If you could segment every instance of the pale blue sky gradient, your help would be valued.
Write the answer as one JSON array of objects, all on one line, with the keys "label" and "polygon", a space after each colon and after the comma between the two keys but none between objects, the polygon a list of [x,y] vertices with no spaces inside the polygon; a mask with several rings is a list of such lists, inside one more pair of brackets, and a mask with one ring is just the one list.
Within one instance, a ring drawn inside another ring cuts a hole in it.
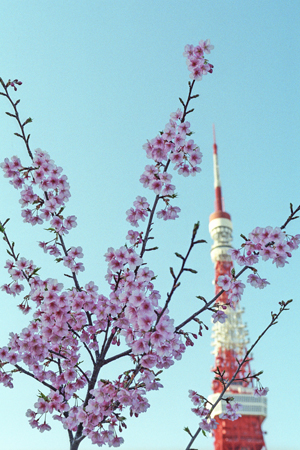
[{"label": "pale blue sky gradient", "polygon": [[[68,246],[81,245],[84,251],[86,271],[80,275],[80,284],[94,280],[104,294],[109,293],[104,278],[106,266],[103,256],[108,247],[123,246],[129,226],[125,214],[138,194],[152,199],[151,192],[144,189],[138,179],[148,161],[141,146],[165,127],[170,113],[180,107],[178,97],[187,98],[189,74],[182,53],[185,45],[209,38],[215,47],[209,58],[216,70],[198,83],[195,90],[201,96],[194,102],[195,112],[189,116],[194,137],[204,155],[201,174],[194,178],[173,177],[179,197],[176,204],[182,208],[180,219],[173,222],[156,221],[154,226],[155,242],[160,251],[148,255],[147,261],[158,277],[156,286],[164,295],[171,287],[170,265],[178,264],[174,251],[182,253],[187,249],[193,224],[200,219],[200,236],[209,243],[196,248],[188,264],[199,271],[197,275],[187,273],[170,309],[176,324],[199,306],[196,296],[213,297],[213,267],[209,253],[211,242],[208,230],[208,218],[214,203],[212,160],[212,124],[215,123],[222,183],[226,209],[232,216],[235,247],[241,244],[240,232],[246,234],[256,226],[281,226],[289,213],[289,202],[299,205],[299,67],[299,21],[300,5],[298,1],[240,0],[132,1],[2,0],[0,16],[0,75],[3,79],[18,78],[24,83],[18,90],[22,118],[33,117],[30,127],[32,148],[40,147],[48,152],[69,177],[72,196],[66,211],[78,217],[78,226],[67,238]],[[298,249],[285,269],[277,269],[269,263],[259,265],[260,274],[272,284],[261,292],[248,286],[242,300],[252,343],[267,324],[279,301],[295,298],[291,308],[269,332],[254,353],[253,370],[264,370],[261,382],[269,388],[266,444],[269,450],[300,450],[298,426],[299,394],[299,297],[300,253]],[[182,360],[162,375],[164,389],[149,395],[151,409],[137,419],[129,419],[123,450],[184,450],[188,441],[184,425],[196,430],[197,420],[190,411],[188,389],[194,389],[206,396],[211,393],[211,334],[209,330],[184,356]],[[8,450],[66,450],[68,446],[67,433],[54,421],[52,432],[41,434],[28,426],[25,412],[35,404],[38,385],[22,376],[16,376],[14,390],[1,387],[0,418],[1,448]],[[45,231],[22,223],[17,193],[1,174],[0,220],[11,218],[7,231],[21,254],[43,267],[42,276],[63,278],[63,268],[56,265],[37,248],[36,241],[48,239]],[[26,163],[26,154],[20,140],[12,134],[18,129],[12,119],[5,115],[8,105],[0,98],[0,124],[1,160],[18,153]],[[16,300],[1,293],[0,346],[6,345],[9,331],[19,332],[29,321],[16,310]],[[5,270],[6,248],[3,241],[0,245],[0,285],[8,280]],[[193,447],[203,450],[213,450],[213,440],[200,437]],[[116,362],[103,375],[116,378],[123,365]],[[287,231],[292,234],[300,233],[300,221],[290,223]],[[81,444],[80,450],[91,450],[94,446],[87,440]],[[210,313],[202,317],[210,327]]]}]

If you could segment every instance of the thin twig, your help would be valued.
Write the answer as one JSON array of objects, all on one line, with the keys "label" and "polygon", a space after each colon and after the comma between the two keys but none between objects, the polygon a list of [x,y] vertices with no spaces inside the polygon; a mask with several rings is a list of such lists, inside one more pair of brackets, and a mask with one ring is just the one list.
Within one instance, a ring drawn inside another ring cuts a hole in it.
[{"label": "thin twig", "polygon": [[299,217],[295,217],[295,214],[300,211],[300,205],[295,209],[297,210],[293,210],[293,207],[291,203],[290,205],[291,213],[290,215],[285,222],[280,228],[283,230],[287,225],[289,222],[297,218]]},{"label": "thin twig", "polygon": [[167,299],[164,306],[162,310],[158,315],[157,317],[156,324],[157,325],[160,319],[163,315],[167,308],[175,291],[179,285],[179,280],[181,276],[186,269],[185,270],[185,265],[189,256],[191,251],[195,245],[195,241],[197,233],[199,227],[199,223],[198,223],[194,225],[194,226],[190,245],[187,252],[185,258],[181,255],[177,254],[175,255],[182,259],[182,263],[178,273],[176,277],[175,274],[174,276],[173,269],[170,269],[174,279],[173,281],[173,285],[171,289],[170,293],[167,294]]},{"label": "thin twig", "polygon": [[[177,331],[179,330],[188,323],[203,312],[207,310],[225,291],[222,288],[213,298],[212,300],[206,303],[204,307],[194,313],[185,320],[180,324],[176,326],[175,330]],[[246,270],[252,268],[249,266],[245,266],[236,276],[235,274],[235,278],[237,278]]]},{"label": "thin twig", "polygon": [[[230,380],[226,383],[225,383],[222,391],[219,396],[215,402],[211,407],[209,413],[206,418],[210,417],[217,404],[222,400],[223,396],[230,386],[236,379],[237,374],[238,374],[242,367],[247,361],[248,356],[253,350],[258,343],[270,328],[277,323],[278,318],[284,310],[288,310],[287,305],[293,300],[290,300],[286,302],[280,302],[280,309],[277,314],[271,313],[272,318],[271,321],[261,334],[258,337],[254,343],[246,353],[244,357],[240,363],[238,363],[238,367]],[[200,426],[193,436],[185,450],[190,450],[192,445],[196,438],[199,434],[202,428]]]}]

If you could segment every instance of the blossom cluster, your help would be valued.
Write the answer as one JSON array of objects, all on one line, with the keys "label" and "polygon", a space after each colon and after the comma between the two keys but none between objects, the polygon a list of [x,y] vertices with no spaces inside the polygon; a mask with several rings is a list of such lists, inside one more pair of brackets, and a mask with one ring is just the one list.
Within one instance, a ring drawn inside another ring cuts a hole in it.
[{"label": "blossom cluster", "polygon": [[[146,267],[139,268],[136,275],[128,267],[122,278],[118,280],[108,298],[97,293],[98,287],[92,282],[88,283],[83,291],[62,291],[63,285],[52,279],[42,280],[37,276],[29,278],[30,288],[29,296],[37,306],[32,322],[19,334],[11,333],[8,345],[0,349],[0,380],[5,386],[12,387],[11,373],[7,373],[3,370],[8,362],[18,369],[19,363],[27,368],[37,380],[51,384],[54,389],[35,404],[36,411],[29,410],[30,425],[44,431],[51,428],[46,422],[42,423],[40,414],[55,413],[54,418],[61,421],[65,427],[72,430],[82,422],[84,426],[84,433],[97,443],[123,442],[116,435],[115,429],[119,424],[118,415],[125,406],[130,406],[130,414],[137,415],[147,409],[149,405],[144,394],[148,391],[162,387],[151,368],[168,368],[174,363],[173,359],[180,359],[185,348],[180,336],[174,333],[173,321],[165,313],[157,323],[157,317],[160,311],[158,305],[159,293],[153,289],[151,281],[154,273]],[[122,336],[132,350],[133,357],[143,368],[133,390],[125,374],[115,382],[98,382],[98,388],[91,391],[91,398],[85,408],[71,405],[70,401],[73,395],[90,381],[91,373],[83,371],[80,366],[80,346],[83,345],[89,351],[99,351],[99,335],[104,336],[110,323],[114,336],[112,344],[118,345]],[[112,269],[116,270],[112,261],[117,258],[121,259],[122,250],[114,251],[115,257],[110,259]],[[109,427],[104,428],[102,423],[104,418]],[[68,410],[68,417],[62,414]],[[125,256],[130,258],[131,253]],[[125,266],[128,262],[123,260]]]},{"label": "blossom cluster", "polygon": [[233,421],[237,420],[242,415],[237,412],[241,409],[242,409],[242,405],[238,403],[231,404],[233,403],[230,402],[226,404],[226,412],[219,415],[219,418],[222,419],[227,419]]},{"label": "blossom cluster", "polygon": [[[131,415],[137,416],[149,407],[145,392],[162,387],[153,370],[167,369],[181,358],[186,346],[182,341],[182,335],[175,332],[174,321],[169,317],[168,310],[159,306],[160,295],[153,286],[154,272],[144,265],[142,258],[136,252],[136,247],[143,242],[142,234],[129,229],[127,237],[132,247],[124,246],[116,250],[110,247],[105,255],[108,266],[106,278],[112,290],[108,297],[98,293],[98,288],[92,281],[84,286],[63,291],[63,284],[52,278],[42,279],[37,275],[38,269],[31,261],[12,253],[13,260],[7,260],[6,266],[12,282],[2,286],[2,290],[14,296],[24,291],[24,280],[29,286],[29,292],[19,306],[26,314],[30,309],[30,302],[36,306],[32,321],[19,334],[11,333],[7,346],[0,348],[0,381],[4,386],[13,387],[13,371],[24,371],[51,388],[47,395],[42,394],[32,409],[27,411],[30,425],[42,432],[51,428],[46,421],[46,413],[51,414],[71,431],[77,429],[79,423],[83,424],[83,434],[87,436],[96,444],[120,445],[123,441],[116,433],[126,426],[120,419],[121,410],[128,405]],[[76,276],[85,267],[77,260],[83,257],[82,247],[72,247],[66,249],[61,238],[77,225],[75,216],[64,217],[62,213],[70,196],[67,178],[46,152],[36,149],[31,167],[24,167],[18,157],[6,158],[1,165],[5,175],[16,189],[20,189],[23,221],[34,225],[50,221],[50,231],[55,231],[55,238],[47,242],[38,242],[44,252],[54,256]],[[175,186],[171,183],[172,175],[167,174],[165,161],[173,164],[178,173],[187,176],[199,172],[202,155],[193,140],[185,140],[190,133],[190,123],[182,121],[182,113],[179,109],[171,118],[162,135],[149,142],[146,146],[147,156],[154,159],[155,165],[147,165],[140,182],[164,200],[165,208],[156,214],[166,220],[178,218],[179,208],[169,204],[170,198],[175,197]],[[135,379],[130,380],[126,372],[115,381],[98,381],[98,386],[88,392],[90,397],[85,406],[72,403],[72,398],[78,398],[76,393],[91,383],[91,372],[82,370],[80,363],[80,347],[84,347],[95,363],[92,353],[98,354],[104,347],[110,332],[110,346],[119,345],[123,339],[130,350],[130,357],[134,365],[139,368]],[[138,196],[127,214],[130,223],[136,227],[139,220],[145,221],[150,211],[150,206],[145,197]],[[15,367],[12,371],[7,370],[8,363]]]},{"label": "blossom cluster", "polygon": [[217,428],[218,424],[218,423],[214,418],[208,417],[210,418],[205,418],[200,421],[199,425],[201,429],[207,432],[211,432]]},{"label": "blossom cluster", "polygon": [[[144,186],[155,191],[155,193],[161,195],[169,195],[174,192],[174,188],[170,183],[172,176],[168,175],[164,169],[162,174],[160,170],[165,168],[163,161],[171,161],[174,166],[174,170],[186,177],[190,175],[195,175],[201,170],[199,166],[202,160],[202,154],[198,146],[193,140],[188,138],[191,134],[190,123],[183,120],[183,113],[179,108],[175,113],[171,113],[169,122],[166,125],[162,133],[149,141],[143,147],[146,152],[147,158],[155,160],[156,166],[146,166],[145,171],[140,180]],[[155,179],[161,182],[159,184],[154,183]]]},{"label": "blossom cluster", "polygon": [[17,91],[17,86],[23,85],[22,84],[22,82],[17,79],[16,79],[12,81],[9,81],[9,85],[14,88],[14,91]]},{"label": "blossom cluster", "polygon": [[[250,233],[240,249],[231,249],[227,252],[231,255],[232,260],[243,266],[247,265],[251,266],[259,262],[259,256],[264,261],[271,260],[278,267],[283,267],[288,261],[286,259],[292,256],[291,252],[299,247],[300,243],[300,234],[293,236],[288,235],[278,227],[274,228],[270,226],[265,228],[257,227]],[[217,284],[227,293],[228,304],[232,307],[240,300],[244,290],[245,284],[228,275],[218,276]],[[254,287],[261,289],[265,288],[269,283],[265,278],[261,278],[256,271],[248,275],[247,282]],[[220,309],[213,314],[213,319],[214,323],[218,321],[224,323],[226,315],[221,308],[226,308],[226,305],[219,305]]]},{"label": "blossom cluster", "polygon": [[[233,249],[229,250],[232,259],[242,266],[247,265],[251,266],[259,262],[259,256],[263,261],[272,260],[272,263],[276,264],[276,267],[284,267],[288,262],[287,258],[292,256],[291,252],[299,247],[300,243],[300,234],[293,236],[288,235],[278,227],[273,228],[269,226],[265,228],[257,227],[248,235],[248,237],[242,245],[241,249]],[[263,287],[256,277],[251,277],[249,282],[254,281],[251,284],[255,285],[254,279],[258,285],[254,287]]]},{"label": "blossom cluster", "polygon": [[[136,199],[133,204],[135,208],[131,208],[126,212],[127,218],[126,220],[129,221],[132,226],[136,226],[137,227],[139,226],[138,221],[142,219],[143,223],[148,215],[149,208],[150,206],[145,197],[137,196]],[[134,235],[137,239],[137,234]],[[131,240],[134,237],[130,237]]]},{"label": "blossom cluster", "polygon": [[205,407],[206,399],[200,395],[195,391],[191,390],[189,390],[189,396],[192,402],[196,407],[191,409],[193,413],[195,413],[197,416],[202,418],[202,419],[199,424],[199,425],[204,431],[211,432],[215,429],[216,429],[218,424],[215,419],[209,417],[210,411],[209,409]]},{"label": "blossom cluster", "polygon": [[[175,113],[171,113],[169,122],[165,126],[164,131],[143,145],[148,158],[153,160],[155,164],[146,166],[140,180],[144,187],[150,189],[164,201],[165,207],[157,212],[157,217],[166,220],[173,220],[179,217],[180,207],[170,205],[170,199],[176,197],[175,190],[175,185],[171,184],[172,175],[167,172],[168,165],[172,163],[177,173],[186,177],[190,175],[194,176],[201,171],[199,166],[202,161],[202,154],[199,148],[193,139],[189,139],[191,134],[190,123],[186,121],[182,111],[179,108]],[[188,46],[185,47],[185,54],[190,62],[189,67],[194,78],[201,79],[202,74],[212,71],[213,66],[206,61],[203,57],[204,53],[209,53],[213,48],[209,40],[204,41],[200,41],[198,47]],[[126,212],[128,220],[132,226],[139,226],[139,220],[144,221],[150,211],[150,206],[145,197],[138,196],[134,204],[134,208],[131,208]],[[196,67],[192,67],[195,63]]]},{"label": "blossom cluster", "polygon": [[7,269],[9,274],[13,281],[9,284],[5,284],[0,288],[8,294],[15,296],[19,294],[24,290],[24,285],[19,283],[25,279],[29,279],[35,272],[36,268],[32,260],[28,260],[22,257],[15,261],[8,259],[4,267]]},{"label": "blossom cluster", "polygon": [[187,58],[186,62],[188,66],[188,68],[191,73],[190,78],[194,80],[201,80],[203,75],[213,72],[213,65],[209,63],[207,59],[204,58],[204,53],[209,54],[214,47],[214,46],[210,44],[210,40],[208,39],[204,41],[202,39],[197,46],[190,45],[186,45],[184,51],[183,55]]},{"label": "blossom cluster", "polygon": [[240,301],[242,295],[245,288],[245,284],[241,282],[242,281],[236,279],[232,279],[229,275],[222,275],[224,276],[219,276],[218,279],[217,283],[223,290],[228,292],[227,298],[229,304],[232,308],[239,301]]},{"label": "blossom cluster", "polygon": [[[177,172],[185,177],[190,175],[194,176],[201,171],[199,166],[202,161],[202,154],[199,148],[192,139],[188,139],[191,134],[189,122],[183,120],[183,113],[179,108],[176,112],[172,113],[170,119],[162,133],[149,141],[143,147],[146,152],[147,157],[154,160],[155,164],[145,166],[145,170],[141,176],[140,181],[144,187],[149,189],[161,198],[165,204],[164,208],[157,212],[157,217],[166,220],[173,220],[179,217],[180,207],[170,205],[170,199],[176,197],[175,190],[175,185],[171,183],[172,179],[172,175],[167,172],[167,167],[171,163]],[[151,210],[150,206],[145,197],[138,196],[134,203],[134,208],[131,208],[126,212],[127,218],[131,225],[137,227],[139,220],[145,221],[146,218]]]},{"label": "blossom cluster", "polygon": [[[105,256],[109,267],[108,280],[112,289],[109,297],[97,294],[98,288],[92,281],[85,285],[85,289],[63,291],[63,285],[56,280],[51,279],[41,280],[35,273],[36,265],[22,257],[14,261],[8,260],[6,266],[14,282],[1,288],[14,296],[24,290],[23,284],[18,293],[15,285],[26,278],[30,286],[30,291],[26,298],[37,304],[31,323],[19,334],[11,333],[8,346],[0,348],[0,380],[6,387],[12,387],[12,372],[5,372],[6,364],[10,363],[19,370],[20,364],[38,380],[53,386],[56,397],[52,391],[35,404],[35,410],[28,410],[29,424],[42,432],[51,428],[46,422],[46,413],[54,414],[54,419],[61,421],[64,427],[73,430],[82,422],[84,426],[84,434],[90,438],[93,443],[115,445],[122,443],[123,439],[117,436],[116,429],[121,426],[118,418],[123,407],[130,406],[130,414],[137,416],[148,408],[149,404],[144,394],[148,391],[162,387],[152,369],[165,369],[174,364],[174,360],[181,359],[185,346],[181,340],[181,335],[175,333],[174,321],[169,317],[167,309],[161,316],[162,309],[158,306],[159,294],[153,287],[154,272],[142,264],[142,260],[133,249],[124,246],[116,250],[109,248]],[[91,391],[91,398],[86,407],[71,404],[72,396],[90,382],[91,373],[83,371],[80,366],[80,346],[84,346],[89,351],[99,352],[99,338],[104,337],[110,328],[113,337],[111,345],[119,345],[122,338],[131,350],[133,362],[140,365],[142,369],[133,387],[125,374],[115,382],[98,382],[98,387]],[[69,254],[70,258],[64,258],[64,264],[74,271],[72,260],[83,256],[81,247],[71,247]],[[103,425],[104,417],[107,427]],[[68,410],[68,416],[63,415]]]},{"label": "blossom cluster", "polygon": [[[197,416],[202,418],[202,419],[199,425],[205,431],[210,432],[217,428],[218,424],[214,418],[210,418],[210,410],[205,406],[206,402],[206,399],[200,395],[195,391],[189,389],[189,396],[192,402],[197,408],[192,408],[192,412],[194,412]],[[237,420],[242,415],[237,412],[242,408],[242,405],[238,403],[233,404],[229,402],[226,405],[226,413],[220,414],[219,417],[221,419],[228,419],[232,421]]]},{"label": "blossom cluster", "polygon": [[196,406],[196,408],[192,408],[192,412],[194,412],[197,416],[204,417],[202,416],[206,417],[209,413],[209,409],[208,409],[204,406],[205,400],[204,398],[195,391],[191,390],[189,390],[189,397],[194,405]]},{"label": "blossom cluster", "polygon": [[[4,176],[10,179],[10,183],[17,189],[22,189],[20,193],[21,197],[19,201],[21,205],[23,221],[32,225],[41,224],[45,221],[49,221],[52,228],[60,235],[67,234],[70,229],[76,227],[76,216],[63,217],[62,212],[70,196],[69,185],[66,176],[62,174],[62,168],[55,165],[47,152],[37,149],[33,158],[32,167],[24,167],[17,156],[13,156],[10,161],[7,157],[0,165],[4,172]],[[37,188],[43,192],[38,194],[33,190]]]},{"label": "blossom cluster", "polygon": [[[24,257],[20,257],[15,261],[8,259],[4,267],[7,269],[12,281],[11,283],[2,285],[0,289],[4,291],[8,294],[15,296],[21,293],[24,289],[23,282],[26,280],[30,284],[37,281],[34,275],[40,270],[34,265],[32,260],[28,260]],[[57,259],[63,262],[64,266],[68,267],[72,273],[78,274],[79,271],[84,271],[85,269],[82,263],[77,261],[76,258],[83,258],[82,247],[72,247],[68,250],[67,255]],[[47,244],[39,242],[39,245],[43,248],[45,252],[50,251],[50,254],[60,257],[61,253],[56,245],[47,246]],[[19,306],[23,313],[28,313],[31,308],[28,304],[28,299],[31,298],[32,290],[29,296],[28,294]]]},{"label": "blossom cluster", "polygon": [[106,312],[113,317],[118,314],[114,325],[121,329],[120,334],[125,337],[126,344],[131,347],[133,355],[143,355],[140,361],[141,365],[146,368],[167,368],[174,364],[173,359],[180,359],[185,349],[185,345],[181,341],[181,336],[175,332],[174,322],[166,312],[160,317],[161,309],[158,304],[161,295],[153,286],[154,273],[147,267],[141,266],[143,261],[132,248],[122,247],[116,250],[110,247],[105,255],[108,265],[107,279],[111,285],[112,292],[110,296],[111,309]]},{"label": "blossom cluster", "polygon": [[234,308],[237,302],[240,301],[242,295],[246,285],[239,280],[232,278],[228,275],[223,275],[218,277],[217,284],[220,288],[227,292],[226,303],[217,301],[214,306],[219,308],[212,314],[213,323],[219,322],[224,323],[228,316],[223,310],[226,310],[228,304],[232,308]]},{"label": "blossom cluster", "polygon": [[269,390],[270,389],[266,387],[266,388],[261,387],[254,389],[254,396],[258,397],[265,396],[266,396]]},{"label": "blossom cluster", "polygon": [[77,261],[76,258],[83,258],[82,247],[78,246],[79,247],[72,247],[67,251],[67,255],[62,258],[64,266],[68,267],[71,271],[73,273],[78,274],[79,271],[83,272],[85,269],[83,263]]}]

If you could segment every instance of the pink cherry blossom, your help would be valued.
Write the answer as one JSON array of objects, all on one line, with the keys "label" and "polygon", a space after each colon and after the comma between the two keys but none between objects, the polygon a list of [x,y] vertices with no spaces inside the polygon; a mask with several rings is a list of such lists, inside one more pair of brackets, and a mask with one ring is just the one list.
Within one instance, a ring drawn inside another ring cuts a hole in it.
[{"label": "pink cherry blossom", "polygon": [[270,389],[266,387],[266,388],[261,387],[259,388],[254,389],[254,396],[258,397],[262,396],[266,396],[269,390]]},{"label": "pink cherry blossom", "polygon": [[223,413],[218,416],[222,419],[227,419],[233,421],[237,420],[242,415],[237,412],[238,411],[241,409],[242,409],[242,405],[238,403],[233,404],[231,403],[227,403],[226,406],[226,413]]},{"label": "pink cherry blossom", "polygon": [[215,429],[216,429],[218,424],[215,419],[211,418],[207,418],[209,419],[204,419],[201,421],[200,421],[199,425],[204,431],[211,432]]},{"label": "pink cherry blossom", "polygon": [[231,288],[232,284],[230,276],[226,275],[222,276],[219,276],[217,283],[224,291],[227,291]]},{"label": "pink cherry blossom", "polygon": [[227,315],[223,312],[225,311],[219,310],[212,315],[213,321],[213,323],[220,322],[220,323],[224,323],[227,317]]},{"label": "pink cherry blossom", "polygon": [[248,275],[247,282],[249,282],[253,287],[257,288],[262,289],[268,285],[269,284],[271,284],[265,279],[260,278],[257,274],[256,274],[253,273]]}]

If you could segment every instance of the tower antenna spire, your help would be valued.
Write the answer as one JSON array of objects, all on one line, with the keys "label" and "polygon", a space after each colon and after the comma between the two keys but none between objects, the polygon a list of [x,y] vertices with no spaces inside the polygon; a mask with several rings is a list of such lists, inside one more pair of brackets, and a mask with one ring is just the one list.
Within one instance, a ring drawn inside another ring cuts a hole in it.
[{"label": "tower antenna spire", "polygon": [[215,124],[213,124],[213,135],[214,145],[216,148],[216,153],[217,151],[216,141],[215,128]]},{"label": "tower antenna spire", "polygon": [[213,123],[213,141],[214,139],[213,148],[213,157],[214,173],[214,177],[215,199],[215,212],[219,211],[223,211],[222,193],[221,188],[221,183],[219,171],[218,158],[217,146],[216,142],[215,127]]}]

